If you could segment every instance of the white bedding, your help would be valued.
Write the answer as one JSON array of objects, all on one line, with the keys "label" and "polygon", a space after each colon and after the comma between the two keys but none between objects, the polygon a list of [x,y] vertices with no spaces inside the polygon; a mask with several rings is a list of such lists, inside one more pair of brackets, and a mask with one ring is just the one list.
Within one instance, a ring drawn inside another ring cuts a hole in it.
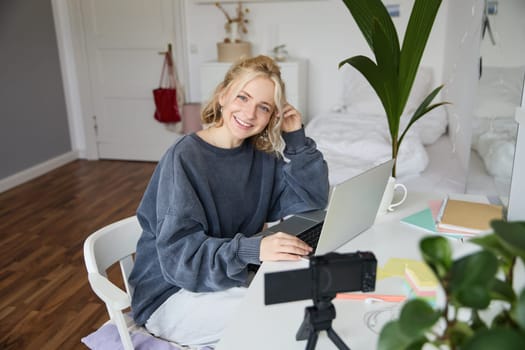
[{"label": "white bedding", "polygon": [[519,105],[521,96],[521,86],[525,67],[484,67],[477,95],[477,101],[472,126],[472,147],[479,155],[483,162],[488,173],[500,182],[510,182],[517,132],[517,124],[514,118],[515,108]]},{"label": "white bedding", "polygon": [[[380,163],[392,158],[391,141],[384,109],[377,95],[370,85],[360,73],[351,67],[345,66],[342,70],[343,87],[340,106],[331,111],[317,116],[310,121],[306,127],[306,134],[315,140],[328,163],[330,184],[334,185],[358,174]],[[448,122],[445,108],[436,108],[415,123],[405,137],[399,151],[396,172],[396,177],[400,180],[416,177],[427,168],[430,161],[424,145],[433,145],[446,131]],[[424,98],[435,88],[433,80],[433,71],[427,67],[421,67],[416,76],[401,122],[400,133],[403,131],[411,116]]]},{"label": "white bedding", "polygon": [[477,151],[483,162],[488,173],[499,181],[510,182],[516,141],[517,129],[517,124],[513,118],[493,118],[489,119],[483,118],[475,118],[473,123],[472,148]]},{"label": "white bedding", "polygon": [[[391,158],[391,143],[385,116],[351,112],[339,113],[331,112],[315,118],[306,126],[306,134],[317,142],[318,147],[323,153],[329,168],[329,180],[331,185],[339,183]],[[429,161],[426,150],[417,133],[411,131],[404,139],[399,152],[397,167],[397,176],[401,177],[417,175],[427,167]]]}]

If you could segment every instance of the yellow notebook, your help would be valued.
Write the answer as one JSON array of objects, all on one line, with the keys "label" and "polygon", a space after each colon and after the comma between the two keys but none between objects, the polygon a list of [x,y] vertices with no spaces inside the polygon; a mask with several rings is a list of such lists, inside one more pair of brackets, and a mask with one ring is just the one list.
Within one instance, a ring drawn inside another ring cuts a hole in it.
[{"label": "yellow notebook", "polygon": [[431,269],[423,262],[417,261],[413,261],[406,265],[405,270],[405,274],[410,284],[415,290],[420,291],[435,291],[438,286],[438,281]]},{"label": "yellow notebook", "polygon": [[442,215],[441,220],[438,224],[439,228],[447,229],[462,230],[468,232],[474,233],[491,232],[490,221],[496,219],[502,219],[503,213],[502,206],[489,204],[465,201],[448,199]]}]

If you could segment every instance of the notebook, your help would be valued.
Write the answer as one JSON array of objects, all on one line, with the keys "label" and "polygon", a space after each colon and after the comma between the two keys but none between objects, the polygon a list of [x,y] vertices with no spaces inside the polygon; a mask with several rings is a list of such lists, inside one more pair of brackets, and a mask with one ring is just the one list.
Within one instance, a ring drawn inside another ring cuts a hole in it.
[{"label": "notebook", "polygon": [[443,206],[443,213],[438,224],[438,228],[446,229],[461,230],[471,233],[487,233],[492,231],[490,224],[491,220],[503,219],[503,206],[497,205],[450,199],[444,201]]},{"label": "notebook", "polygon": [[296,235],[313,247],[315,255],[322,255],[333,251],[352,239],[373,225],[388,180],[391,174],[393,164],[393,160],[389,160],[341,183],[334,187],[326,210],[320,210],[294,215],[260,233],[266,235],[278,232],[283,232]]}]

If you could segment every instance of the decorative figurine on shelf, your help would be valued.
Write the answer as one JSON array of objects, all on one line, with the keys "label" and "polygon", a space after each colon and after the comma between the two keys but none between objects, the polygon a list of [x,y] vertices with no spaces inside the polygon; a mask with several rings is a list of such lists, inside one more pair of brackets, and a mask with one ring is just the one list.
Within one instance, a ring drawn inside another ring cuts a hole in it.
[{"label": "decorative figurine on shelf", "polygon": [[276,46],[271,50],[272,54],[272,56],[275,60],[280,62],[285,61],[288,57],[288,52],[285,48],[286,46],[285,44],[281,44],[281,45]]},{"label": "decorative figurine on shelf", "polygon": [[225,29],[228,36],[221,42],[217,43],[218,55],[218,62],[233,62],[242,57],[251,57],[251,43],[242,40],[243,35],[248,33],[247,26],[248,21],[245,17],[249,10],[248,8],[243,8],[242,2],[238,2],[235,13],[235,17],[230,16],[219,1],[214,4],[225,16],[227,21],[225,25]]},{"label": "decorative figurine on shelf", "polygon": [[224,39],[224,43],[237,43],[242,41],[242,35],[248,33],[246,24],[250,21],[245,18],[245,14],[250,13],[248,8],[243,9],[242,2],[239,2],[236,9],[236,17],[232,18],[222,6],[218,1],[214,4],[222,11],[225,16],[227,20],[225,27],[228,37]]}]

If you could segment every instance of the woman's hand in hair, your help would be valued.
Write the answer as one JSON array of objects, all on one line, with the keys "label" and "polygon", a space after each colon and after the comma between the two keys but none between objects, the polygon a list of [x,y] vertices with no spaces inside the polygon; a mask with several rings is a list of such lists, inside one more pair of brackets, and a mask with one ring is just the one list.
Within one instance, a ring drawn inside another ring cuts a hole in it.
[{"label": "woman's hand in hair", "polygon": [[280,116],[283,119],[281,125],[281,130],[284,132],[292,132],[298,130],[302,128],[302,116],[300,112],[296,110],[293,106],[287,103],[284,107]]},{"label": "woman's hand in hair", "polygon": [[265,237],[261,240],[260,249],[260,261],[296,260],[298,260],[303,256],[305,256],[312,252],[312,248],[295,236],[283,232],[279,232]]}]

